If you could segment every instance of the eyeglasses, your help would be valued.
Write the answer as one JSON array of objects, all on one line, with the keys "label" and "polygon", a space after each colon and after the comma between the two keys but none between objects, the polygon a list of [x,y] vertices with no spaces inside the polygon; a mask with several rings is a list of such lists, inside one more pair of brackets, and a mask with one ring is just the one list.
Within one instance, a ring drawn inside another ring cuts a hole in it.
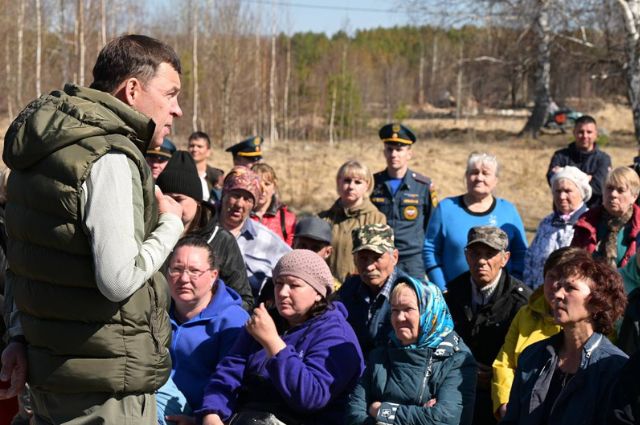
[{"label": "eyeglasses", "polygon": [[195,280],[201,277],[205,273],[211,269],[204,270],[177,268],[169,267],[168,272],[169,276],[174,277],[172,278],[180,277],[186,272],[188,276],[191,280]]}]

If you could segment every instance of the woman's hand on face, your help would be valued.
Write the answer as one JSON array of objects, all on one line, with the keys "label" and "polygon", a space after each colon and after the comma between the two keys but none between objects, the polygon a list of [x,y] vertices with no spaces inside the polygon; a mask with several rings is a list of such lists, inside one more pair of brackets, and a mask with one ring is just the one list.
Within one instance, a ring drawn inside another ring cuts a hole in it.
[{"label": "woman's hand on face", "polygon": [[370,417],[376,418],[378,414],[379,409],[382,403],[378,401],[374,401],[369,407],[369,411],[368,412]]},{"label": "woman's hand on face", "polygon": [[224,425],[222,421],[218,415],[216,414],[209,414],[203,417],[202,425]]},{"label": "woman's hand on face", "polygon": [[258,307],[254,309],[253,313],[249,320],[245,326],[248,333],[261,344],[266,351],[269,357],[272,357],[282,350],[286,345],[283,340],[279,336],[274,322],[263,303],[261,303]]},{"label": "woman's hand on face", "polygon": [[184,415],[168,415],[166,416],[165,417],[166,421],[173,422],[177,425],[195,425],[196,423],[195,417]]}]

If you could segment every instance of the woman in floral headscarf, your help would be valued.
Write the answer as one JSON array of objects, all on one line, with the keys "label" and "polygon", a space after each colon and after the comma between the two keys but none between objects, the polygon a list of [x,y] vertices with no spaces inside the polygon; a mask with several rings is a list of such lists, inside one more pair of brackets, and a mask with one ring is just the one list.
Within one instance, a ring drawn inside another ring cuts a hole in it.
[{"label": "woman in floral headscarf", "polygon": [[476,365],[470,350],[453,330],[453,322],[441,292],[435,285],[422,283],[412,278],[404,278],[395,282],[390,297],[392,310],[391,319],[394,331],[389,346],[376,349],[371,352],[366,370],[359,384],[351,395],[345,423],[351,425],[370,424],[471,424],[475,397],[476,377]]}]

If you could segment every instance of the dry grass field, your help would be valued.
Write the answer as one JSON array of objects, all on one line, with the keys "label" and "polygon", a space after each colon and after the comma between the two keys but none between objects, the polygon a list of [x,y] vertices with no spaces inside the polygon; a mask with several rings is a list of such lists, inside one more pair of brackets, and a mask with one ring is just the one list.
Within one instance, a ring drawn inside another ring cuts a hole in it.
[{"label": "dry grass field", "polygon": [[[570,142],[571,134],[544,135],[538,140],[518,139],[514,135],[523,127],[526,117],[492,117],[463,119],[457,122],[453,119],[426,119],[405,121],[418,134],[419,142],[415,145],[411,168],[432,178],[436,184],[439,198],[460,194],[465,190],[463,175],[468,154],[473,151],[486,151],[496,155],[502,168],[496,195],[516,203],[531,239],[540,219],[551,211],[551,196],[545,177],[549,160],[553,152]],[[371,122],[371,138],[337,143],[333,148],[326,142],[311,142],[291,141],[273,146],[266,146],[265,157],[267,162],[275,168],[280,180],[281,198],[296,212],[314,213],[330,207],[336,197],[335,174],[342,162],[352,158],[362,160],[375,172],[384,167],[381,143],[377,137],[378,122]],[[627,107],[607,104],[601,109],[593,113],[601,126],[607,129],[610,141],[604,148],[612,157],[614,167],[630,164],[638,149],[632,136],[631,114]],[[216,147],[211,159],[212,165],[228,170],[231,166],[231,155]],[[186,142],[186,137],[176,137],[174,141],[183,146]],[[5,119],[0,124],[3,136],[8,123]]]}]

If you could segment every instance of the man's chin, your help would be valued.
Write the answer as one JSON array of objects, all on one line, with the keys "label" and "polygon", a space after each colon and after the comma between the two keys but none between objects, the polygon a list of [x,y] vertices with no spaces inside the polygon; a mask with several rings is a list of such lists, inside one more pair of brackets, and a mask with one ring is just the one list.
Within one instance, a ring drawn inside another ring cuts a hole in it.
[{"label": "man's chin", "polygon": [[154,134],[153,138],[152,139],[149,144],[148,149],[150,150],[158,148],[162,145],[164,137],[161,135],[159,136]]}]

